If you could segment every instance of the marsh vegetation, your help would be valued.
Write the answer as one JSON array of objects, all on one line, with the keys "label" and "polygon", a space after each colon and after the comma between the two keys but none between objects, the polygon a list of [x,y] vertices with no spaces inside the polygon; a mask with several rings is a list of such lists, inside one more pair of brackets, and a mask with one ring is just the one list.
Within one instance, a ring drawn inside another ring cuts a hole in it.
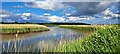
[{"label": "marsh vegetation", "polygon": [[22,33],[25,33],[36,32],[49,31],[50,29],[43,25],[31,24],[0,24],[1,28],[1,33],[4,34],[13,34],[20,33],[18,34]]},{"label": "marsh vegetation", "polygon": [[[13,39],[14,40],[8,40],[7,42],[3,43],[3,52],[95,52],[93,53],[102,52],[120,52],[120,46],[119,46],[120,44],[119,29],[118,25],[60,25],[57,27],[49,28],[45,26],[41,25],[37,26],[39,25],[32,25],[26,24],[28,25],[2,25],[2,28],[6,28],[8,29],[4,29],[8,31],[4,31],[3,29],[2,33],[8,33],[6,32],[10,33],[14,31],[15,31],[16,34],[15,35]],[[29,32],[31,31],[32,32],[38,32],[38,30],[41,31],[47,31],[49,32],[45,32],[33,35],[34,34],[32,34],[34,37],[27,39],[31,34],[27,37],[25,38],[26,35],[25,35],[20,39],[17,37],[22,36],[16,31],[22,32],[24,31],[24,32],[29,31],[28,30],[24,30],[24,29],[23,28],[30,29]],[[87,32],[93,32],[91,33],[87,35],[86,36]],[[11,28],[12,29],[9,29],[7,28]],[[28,41],[29,43],[29,44],[27,43]],[[36,43],[37,45],[37,46],[35,45]],[[18,29],[19,27],[20,29]],[[22,29],[23,29],[22,31],[21,29]],[[39,49],[38,47],[39,45]],[[49,30],[51,31],[48,31]],[[66,33],[67,32],[69,33]],[[32,42],[29,42],[30,41]]]}]

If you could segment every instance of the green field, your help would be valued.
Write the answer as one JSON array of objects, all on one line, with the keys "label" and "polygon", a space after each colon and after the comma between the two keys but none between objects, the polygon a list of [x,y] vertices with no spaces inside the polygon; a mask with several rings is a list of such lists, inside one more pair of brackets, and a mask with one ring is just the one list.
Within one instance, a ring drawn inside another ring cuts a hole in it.
[{"label": "green field", "polygon": [[1,33],[4,34],[13,34],[20,33],[18,34],[23,33],[36,32],[49,31],[50,29],[43,25],[31,24],[0,24],[1,28]]},{"label": "green field", "polygon": [[[49,50],[49,51],[56,52],[96,52],[94,53],[103,52],[120,52],[120,38],[118,34],[118,29],[117,25],[112,25],[114,26],[97,26],[97,28],[96,32],[95,32],[89,36],[84,37],[73,42],[67,42],[67,44],[58,46],[53,50]],[[78,29],[82,30],[80,29],[84,30],[82,29],[83,27],[85,31],[86,30],[88,29],[89,30],[90,29],[93,30],[93,28],[90,28],[94,26],[83,26],[76,25],[78,26],[73,25],[75,26],[71,25],[63,25],[65,26],[62,25],[59,27],[66,28]],[[87,28],[89,27],[89,29]]]}]

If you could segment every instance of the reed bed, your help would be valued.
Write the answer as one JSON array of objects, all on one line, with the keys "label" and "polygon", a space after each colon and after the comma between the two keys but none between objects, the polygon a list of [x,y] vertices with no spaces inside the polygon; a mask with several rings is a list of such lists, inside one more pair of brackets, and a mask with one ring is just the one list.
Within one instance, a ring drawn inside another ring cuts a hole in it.
[{"label": "reed bed", "polygon": [[4,34],[10,34],[23,33],[36,32],[49,31],[50,29],[43,25],[31,24],[0,24],[1,28],[1,33]]},{"label": "reed bed", "polygon": [[112,27],[109,25],[59,25],[60,28],[65,28],[78,30],[82,32],[94,32],[98,30],[99,28]]},{"label": "reed bed", "polygon": [[60,28],[65,28],[74,29],[82,31],[95,31],[98,26],[88,25],[59,25]]},{"label": "reed bed", "polygon": [[83,38],[77,40],[73,42],[69,42],[66,44],[61,46],[57,46],[54,50],[50,50],[53,52],[89,52],[87,53],[91,52],[95,53],[106,52],[120,52],[120,39],[118,31],[118,27],[116,26],[108,26],[106,27],[99,27],[96,32],[89,36],[87,36]]}]

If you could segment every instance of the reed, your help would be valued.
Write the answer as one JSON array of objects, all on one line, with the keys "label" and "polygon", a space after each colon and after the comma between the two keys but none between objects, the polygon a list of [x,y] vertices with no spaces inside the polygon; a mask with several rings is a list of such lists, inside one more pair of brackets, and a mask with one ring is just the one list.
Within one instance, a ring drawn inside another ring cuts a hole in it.
[{"label": "reed", "polygon": [[95,53],[102,52],[120,52],[120,39],[118,38],[120,38],[118,34],[118,27],[116,26],[106,26],[108,27],[104,26],[106,27],[99,27],[96,32],[89,36],[84,37],[78,40],[76,40],[73,42],[69,42],[66,44],[61,46],[57,46],[54,50],[50,50],[53,52],[91,52]]},{"label": "reed", "polygon": [[[38,48],[37,48],[31,45],[27,46],[24,46],[23,41],[24,43],[24,39],[25,40],[23,35],[22,40],[19,40],[18,36],[19,36],[17,33],[16,35],[13,40],[14,41],[10,40],[5,44],[2,44],[2,50],[3,48],[2,52],[16,52],[14,53],[25,52],[40,52],[35,50],[37,49],[38,50],[40,49]],[[11,54],[12,54],[13,53],[11,53]]]},{"label": "reed", "polygon": [[36,32],[49,31],[50,29],[43,25],[31,24],[0,24],[1,28],[1,33],[4,34],[10,34],[23,33]]},{"label": "reed", "polygon": [[96,30],[98,26],[92,25],[59,25],[60,28],[65,28],[74,29],[82,31],[95,31]]}]

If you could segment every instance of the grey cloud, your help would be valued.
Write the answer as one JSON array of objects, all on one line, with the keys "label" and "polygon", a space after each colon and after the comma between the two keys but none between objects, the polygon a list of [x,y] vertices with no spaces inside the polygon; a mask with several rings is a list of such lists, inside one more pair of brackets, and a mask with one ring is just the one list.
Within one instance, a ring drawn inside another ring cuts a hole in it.
[{"label": "grey cloud", "polygon": [[107,2],[103,1],[105,2],[66,2],[62,3],[66,6],[69,6],[74,7],[78,10],[76,12],[78,13],[73,13],[73,15],[90,15],[88,14],[92,15],[90,14],[95,14],[103,11],[107,9],[105,8],[108,8],[111,3],[112,2]]},{"label": "grey cloud", "polygon": [[[87,14],[85,15],[91,14],[89,15],[94,14],[104,11],[107,7],[108,8],[111,3],[112,2],[107,1],[99,2],[51,2],[51,3],[47,1],[43,1],[45,2],[36,2],[32,3],[34,2],[28,3],[27,2],[26,6],[34,8],[40,8],[48,10],[53,10],[64,9],[70,7],[72,7],[76,8],[77,12],[76,10],[76,13],[71,14],[73,15],[83,15]],[[67,11],[67,10],[66,9],[66,11]]]}]

